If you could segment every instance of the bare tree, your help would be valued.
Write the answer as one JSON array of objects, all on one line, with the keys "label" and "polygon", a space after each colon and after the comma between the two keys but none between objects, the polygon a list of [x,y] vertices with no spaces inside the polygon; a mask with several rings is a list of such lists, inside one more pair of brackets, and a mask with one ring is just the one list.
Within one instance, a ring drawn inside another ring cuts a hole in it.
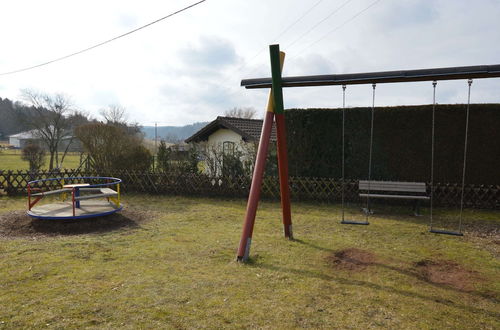
[{"label": "bare tree", "polygon": [[257,143],[240,143],[235,145],[231,152],[225,151],[223,143],[210,144],[206,142],[200,142],[192,146],[204,163],[204,173],[215,177],[227,175],[242,175],[251,176],[255,161],[257,147]]},{"label": "bare tree", "polygon": [[108,124],[115,124],[126,125],[127,123],[127,119],[126,108],[122,106],[117,104],[112,104],[114,105],[110,105],[106,108],[104,108],[99,111],[101,116],[105,119],[105,123]]},{"label": "bare tree", "polygon": [[28,89],[21,90],[23,99],[31,105],[33,110],[26,118],[27,123],[30,128],[35,131],[37,137],[41,139],[48,149],[50,157],[49,166],[49,170],[60,166],[59,159],[59,155],[58,151],[62,141],[68,139],[72,142],[71,124],[67,117],[72,111],[73,105],[69,97],[62,94],[56,94],[52,95]]},{"label": "bare tree", "polygon": [[141,138],[145,137],[142,134],[141,127],[138,122],[134,122],[130,123],[128,120],[128,116],[126,108],[120,105],[114,104],[100,110],[100,114],[104,119],[106,124],[115,126],[126,130],[130,134],[134,134]]},{"label": "bare tree", "polygon": [[200,142],[197,146],[198,151],[200,155],[204,162],[204,172],[210,176],[216,177],[221,175],[222,168],[223,162],[223,156],[224,156],[222,148],[222,144],[209,144],[206,142]]},{"label": "bare tree", "polygon": [[241,108],[235,107],[233,108],[225,111],[224,115],[228,117],[232,117],[250,119],[255,118],[257,113],[256,109],[255,109],[251,107],[247,107]]}]

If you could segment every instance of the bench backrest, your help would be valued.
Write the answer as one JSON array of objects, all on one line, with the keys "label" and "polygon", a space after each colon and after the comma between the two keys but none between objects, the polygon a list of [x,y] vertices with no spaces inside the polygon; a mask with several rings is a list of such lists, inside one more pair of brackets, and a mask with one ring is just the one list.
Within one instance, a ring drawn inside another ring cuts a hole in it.
[{"label": "bench backrest", "polygon": [[423,182],[405,182],[383,181],[375,181],[359,180],[359,190],[366,190],[370,189],[370,191],[392,191],[396,192],[419,193],[426,193],[426,184]]}]

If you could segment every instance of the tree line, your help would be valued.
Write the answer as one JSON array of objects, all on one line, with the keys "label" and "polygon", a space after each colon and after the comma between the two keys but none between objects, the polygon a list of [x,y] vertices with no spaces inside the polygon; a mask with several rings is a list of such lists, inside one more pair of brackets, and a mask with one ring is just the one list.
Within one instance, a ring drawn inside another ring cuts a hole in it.
[{"label": "tree line", "polygon": [[128,123],[125,108],[117,105],[111,105],[100,110],[103,121],[94,120],[86,113],[78,109],[69,96],[62,94],[52,94],[26,89],[21,92],[23,102],[13,102],[7,99],[0,99],[0,113],[2,117],[0,124],[0,133],[4,139],[9,135],[23,131],[32,131],[34,139],[23,148],[22,158],[30,163],[30,170],[39,170],[45,162],[45,157],[49,158],[48,166],[49,170],[60,168],[71,145],[79,141],[89,156],[89,160],[95,168],[110,168],[111,164],[117,168],[142,169],[150,166],[152,159],[150,152],[142,145],[143,137],[139,124]]},{"label": "tree line", "polygon": [[[118,105],[111,105],[100,110],[101,121],[92,118],[86,113],[78,109],[66,94],[52,94],[26,89],[21,92],[24,103],[1,99],[2,111],[9,115],[8,123],[13,124],[9,130],[3,129],[3,135],[16,133],[22,130],[31,130],[37,138],[23,148],[22,158],[30,163],[30,170],[39,170],[45,162],[45,157],[49,158],[49,170],[60,168],[72,143],[79,141],[87,154],[87,167],[98,169],[136,170],[143,171],[154,169],[165,172],[178,173],[197,173],[202,171],[214,175],[250,175],[255,157],[254,151],[244,147],[233,148],[229,153],[220,146],[211,146],[201,144],[182,150],[177,147],[167,148],[165,143],[161,142],[156,161],[151,153],[144,145],[144,136],[138,123],[128,123],[126,109]],[[252,108],[232,108],[225,112],[226,116],[249,118],[255,117],[256,111]],[[37,141],[42,141],[43,147]]]}]

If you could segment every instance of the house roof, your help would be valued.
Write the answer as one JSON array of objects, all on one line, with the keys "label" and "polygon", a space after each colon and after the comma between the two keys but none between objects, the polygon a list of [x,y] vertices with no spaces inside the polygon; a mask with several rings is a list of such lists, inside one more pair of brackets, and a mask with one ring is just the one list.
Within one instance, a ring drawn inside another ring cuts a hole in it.
[{"label": "house roof", "polygon": [[[224,128],[229,129],[242,136],[244,141],[259,141],[263,123],[263,119],[249,119],[218,116],[216,119],[208,124],[190,137],[185,140],[186,143],[194,142],[207,141],[209,136],[219,129]],[[271,137],[271,141],[276,141],[276,132],[275,125],[273,122]]]},{"label": "house roof", "polygon": [[[38,130],[34,129],[35,130],[26,131],[11,135],[7,136],[10,138],[15,138],[20,140],[31,139],[41,139],[41,135]],[[62,139],[63,140],[70,139],[73,137],[71,136],[64,136]],[[50,126],[51,128],[53,127],[51,126]]]},{"label": "house roof", "polygon": [[33,139],[39,137],[37,136],[36,135],[36,130],[30,130],[32,131],[28,131],[17,133],[18,134],[9,135],[9,138],[26,139]]}]

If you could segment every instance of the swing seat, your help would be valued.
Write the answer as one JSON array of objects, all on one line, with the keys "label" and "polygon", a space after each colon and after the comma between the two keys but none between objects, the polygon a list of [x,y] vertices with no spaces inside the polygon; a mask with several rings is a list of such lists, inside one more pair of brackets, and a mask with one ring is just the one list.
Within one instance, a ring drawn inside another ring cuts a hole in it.
[{"label": "swing seat", "polygon": [[432,233],[448,235],[457,236],[464,236],[463,233],[459,232],[445,230],[435,229],[430,229],[431,234]]},{"label": "swing seat", "polygon": [[363,221],[347,220],[342,220],[341,223],[342,224],[360,225],[369,225],[369,222],[367,221]]}]

